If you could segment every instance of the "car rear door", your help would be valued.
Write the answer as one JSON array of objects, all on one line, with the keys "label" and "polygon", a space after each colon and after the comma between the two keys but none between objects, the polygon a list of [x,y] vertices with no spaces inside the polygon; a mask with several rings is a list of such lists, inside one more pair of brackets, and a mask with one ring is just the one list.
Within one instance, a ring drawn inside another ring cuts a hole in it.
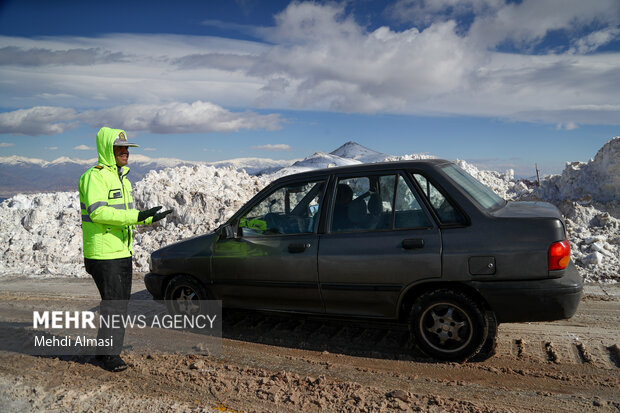
[{"label": "car rear door", "polygon": [[318,288],[317,256],[318,252],[318,240],[316,231],[326,184],[325,179],[308,182],[283,184],[247,208],[236,224],[238,228],[238,237],[219,239],[214,246],[212,264],[213,289],[217,297],[223,300],[226,306],[250,308],[323,312],[323,307]]},{"label": "car rear door", "polygon": [[403,290],[409,285],[421,280],[441,277],[441,231],[429,214],[407,175],[399,171],[380,173],[337,176],[330,190],[332,194],[331,213],[324,232],[319,237],[319,252],[318,263],[320,289],[327,313],[387,317],[396,317],[399,298]]}]

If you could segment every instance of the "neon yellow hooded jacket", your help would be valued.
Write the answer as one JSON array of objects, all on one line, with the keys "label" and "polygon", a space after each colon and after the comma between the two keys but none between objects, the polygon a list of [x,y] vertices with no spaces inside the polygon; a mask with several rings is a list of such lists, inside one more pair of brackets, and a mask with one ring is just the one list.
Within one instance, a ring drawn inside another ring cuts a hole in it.
[{"label": "neon yellow hooded jacket", "polygon": [[132,234],[135,224],[152,224],[152,216],[142,222],[138,222],[139,211],[134,208],[131,183],[126,177],[129,172],[128,166],[117,168],[112,144],[123,130],[104,127],[98,133],[96,139],[98,155],[98,165],[90,168],[81,177],[79,183],[79,191],[83,237],[83,253],[85,258],[106,260],[129,257],[133,254],[132,243]]}]

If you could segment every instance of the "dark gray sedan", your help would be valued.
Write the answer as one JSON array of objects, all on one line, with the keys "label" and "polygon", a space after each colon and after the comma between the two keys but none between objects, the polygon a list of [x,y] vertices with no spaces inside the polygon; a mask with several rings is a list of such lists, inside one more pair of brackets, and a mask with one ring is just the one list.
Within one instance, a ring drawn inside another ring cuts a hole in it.
[{"label": "dark gray sedan", "polygon": [[271,183],[234,214],[230,220],[214,232],[164,247],[152,253],[150,273],[144,278],[147,288],[155,298],[176,301],[217,299],[226,307],[297,312],[396,320],[409,324],[415,343],[426,354],[441,360],[464,361],[479,353],[492,351],[498,323],[552,320],[570,318],[576,311],[582,292],[582,280],[570,259],[570,249],[562,216],[553,205],[541,202],[508,202],[452,163],[444,160],[425,160],[360,165],[319,170],[283,177]]}]

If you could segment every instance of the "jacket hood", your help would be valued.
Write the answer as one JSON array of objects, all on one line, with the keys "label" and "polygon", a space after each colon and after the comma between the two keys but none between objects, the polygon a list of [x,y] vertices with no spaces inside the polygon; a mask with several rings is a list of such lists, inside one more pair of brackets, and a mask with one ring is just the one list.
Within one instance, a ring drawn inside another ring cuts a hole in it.
[{"label": "jacket hood", "polygon": [[98,157],[98,162],[100,165],[104,165],[116,167],[116,162],[114,154],[113,143],[121,132],[126,135],[126,131],[119,129],[113,129],[106,127],[102,127],[99,131],[96,138]]}]

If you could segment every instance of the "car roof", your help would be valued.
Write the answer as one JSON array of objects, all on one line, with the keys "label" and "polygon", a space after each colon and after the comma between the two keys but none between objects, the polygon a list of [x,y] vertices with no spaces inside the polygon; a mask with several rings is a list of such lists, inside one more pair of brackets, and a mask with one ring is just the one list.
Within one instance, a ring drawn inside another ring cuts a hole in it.
[{"label": "car roof", "polygon": [[401,161],[394,161],[371,163],[365,163],[345,166],[317,169],[284,176],[271,183],[277,183],[282,181],[310,179],[321,177],[333,174],[353,174],[361,172],[371,172],[388,170],[411,169],[426,169],[430,167],[453,163],[443,159],[434,159],[409,160]]}]

